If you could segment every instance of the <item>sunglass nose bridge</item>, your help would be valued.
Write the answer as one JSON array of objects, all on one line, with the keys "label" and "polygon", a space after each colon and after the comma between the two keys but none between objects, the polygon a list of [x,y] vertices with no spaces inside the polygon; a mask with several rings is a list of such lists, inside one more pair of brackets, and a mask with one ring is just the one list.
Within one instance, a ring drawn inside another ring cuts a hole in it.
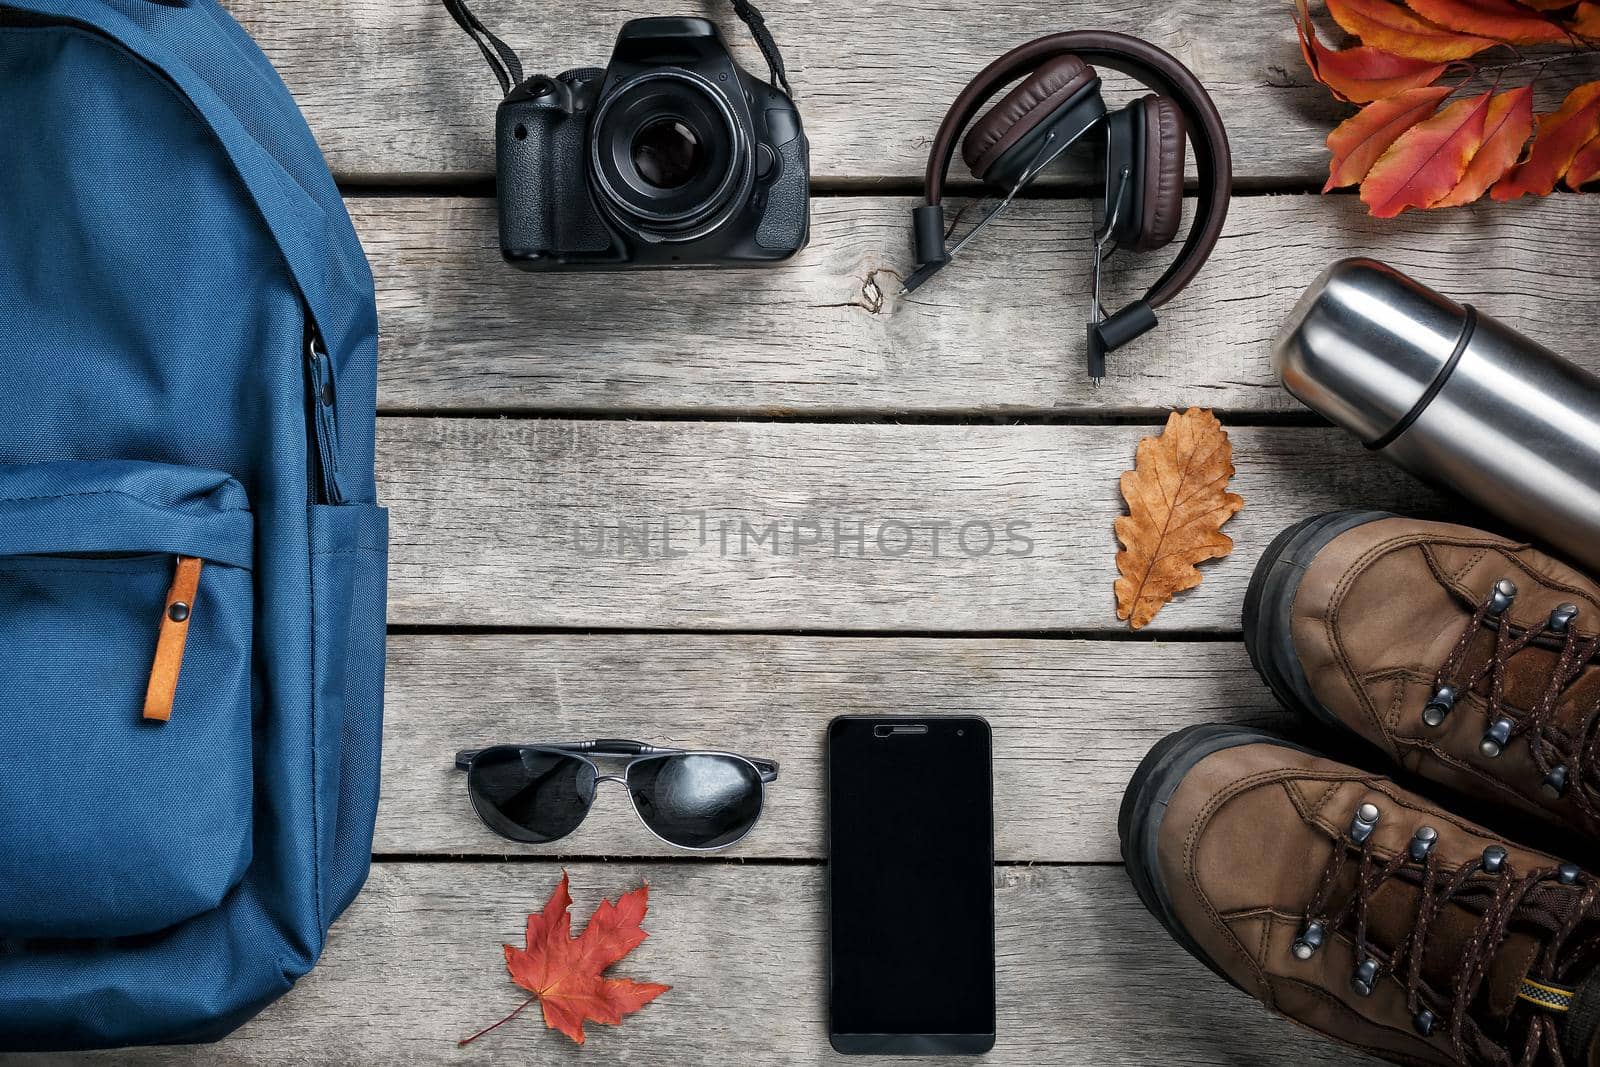
[{"label": "sunglass nose bridge", "polygon": [[606,782],[617,782],[615,783],[626,785],[626,779],[624,775],[610,774],[605,775],[596,775],[595,782],[596,785]]}]

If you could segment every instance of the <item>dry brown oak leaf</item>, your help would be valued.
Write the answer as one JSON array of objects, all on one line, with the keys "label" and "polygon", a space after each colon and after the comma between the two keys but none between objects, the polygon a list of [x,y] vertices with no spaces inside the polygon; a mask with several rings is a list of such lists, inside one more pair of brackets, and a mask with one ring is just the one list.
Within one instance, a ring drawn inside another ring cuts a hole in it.
[{"label": "dry brown oak leaf", "polygon": [[1115,533],[1123,547],[1115,557],[1120,576],[1114,584],[1118,616],[1136,630],[1144,627],[1177,592],[1196,587],[1203,579],[1195,564],[1231,553],[1233,542],[1220,528],[1245,505],[1242,497],[1226,490],[1234,471],[1230,440],[1211,410],[1192,408],[1182,413],[1172,412],[1160,436],[1145,436],[1137,446],[1135,468],[1122,474],[1119,485],[1130,512],[1116,520]]}]

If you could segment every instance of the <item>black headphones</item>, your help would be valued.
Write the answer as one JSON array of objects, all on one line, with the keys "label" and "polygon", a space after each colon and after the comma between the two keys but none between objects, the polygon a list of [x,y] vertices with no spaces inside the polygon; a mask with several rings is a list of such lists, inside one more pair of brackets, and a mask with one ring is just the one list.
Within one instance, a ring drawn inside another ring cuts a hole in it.
[{"label": "black headphones", "polygon": [[[1040,38],[1013,49],[981,71],[953,102],[936,135],[926,173],[926,203],[912,210],[917,267],[902,289],[907,293],[922,285],[1071,144],[1103,130],[1105,169],[1103,224],[1095,236],[1095,287],[1093,317],[1088,326],[1088,373],[1097,380],[1104,376],[1105,355],[1156,326],[1155,310],[1190,283],[1214,248],[1224,223],[1231,190],[1231,159],[1226,133],[1213,101],[1193,74],[1170,54],[1137,38],[1115,32],[1069,31]],[[1199,179],[1197,210],[1177,258],[1144,296],[1108,317],[1098,297],[1100,269],[1107,247],[1153,252],[1175,240],[1181,219],[1186,139],[1193,144]],[[944,183],[961,131],[972,124],[960,144],[963,158],[974,178],[1005,190],[1005,198],[954,246],[947,248],[942,196]],[[1105,107],[1092,61],[1134,78],[1154,91],[1111,113]],[[971,122],[986,102],[1016,78],[1023,79],[976,123]]]}]

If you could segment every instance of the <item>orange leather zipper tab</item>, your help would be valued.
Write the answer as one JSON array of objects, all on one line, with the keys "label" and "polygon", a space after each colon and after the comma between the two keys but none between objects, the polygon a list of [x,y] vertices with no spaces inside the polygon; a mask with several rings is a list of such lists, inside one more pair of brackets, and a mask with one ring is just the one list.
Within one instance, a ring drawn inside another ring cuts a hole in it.
[{"label": "orange leather zipper tab", "polygon": [[177,560],[174,579],[166,599],[154,661],[148,685],[143,715],[146,720],[165,722],[169,720],[174,706],[189,628],[204,562],[198,558],[179,556]]}]

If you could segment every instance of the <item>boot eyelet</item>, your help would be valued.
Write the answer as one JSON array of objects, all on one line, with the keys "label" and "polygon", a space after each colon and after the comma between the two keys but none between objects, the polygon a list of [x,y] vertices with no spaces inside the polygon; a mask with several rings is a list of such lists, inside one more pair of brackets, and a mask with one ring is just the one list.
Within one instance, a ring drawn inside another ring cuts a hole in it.
[{"label": "boot eyelet", "polygon": [[1511,580],[1503,578],[1496,582],[1487,609],[1489,614],[1496,617],[1503,615],[1509,608],[1517,595],[1517,587]]},{"label": "boot eyelet", "polygon": [[1408,848],[1408,855],[1412,861],[1420,864],[1424,862],[1437,840],[1438,836],[1437,832],[1433,827],[1423,826],[1416,830]]},{"label": "boot eyelet", "polygon": [[1565,632],[1579,613],[1579,606],[1565,601],[1553,610],[1547,623],[1547,628],[1552,632],[1560,634]]},{"label": "boot eyelet", "polygon": [[1423,1037],[1430,1036],[1436,1024],[1436,1018],[1433,1012],[1423,1007],[1414,1015],[1412,1020],[1414,1028]]},{"label": "boot eyelet", "polygon": [[1442,725],[1446,717],[1455,705],[1458,696],[1456,688],[1449,685],[1439,685],[1423,710],[1422,717],[1425,724],[1431,727],[1438,727]]},{"label": "boot eyelet", "polygon": [[1487,758],[1496,758],[1500,756],[1509,740],[1510,734],[1514,724],[1511,720],[1502,716],[1496,719],[1485,732],[1480,742],[1480,753]]},{"label": "boot eyelet", "polygon": [[1371,835],[1377,824],[1381,814],[1379,808],[1371,802],[1364,802],[1359,806],[1354,815],[1347,834],[1353,842],[1359,845],[1365,843]]},{"label": "boot eyelet", "polygon": [[1366,997],[1371,995],[1377,978],[1377,961],[1369,957],[1359,962],[1351,978],[1352,989],[1359,996]]},{"label": "boot eyelet", "polygon": [[1571,886],[1577,884],[1582,871],[1577,865],[1570,863],[1563,863],[1558,868],[1558,879],[1561,884]]},{"label": "boot eyelet", "polygon": [[1498,874],[1504,869],[1508,856],[1507,850],[1499,845],[1491,845],[1484,850],[1481,860],[1482,869],[1488,874]]},{"label": "boot eyelet", "polygon": [[1565,765],[1557,765],[1545,776],[1541,784],[1541,790],[1550,800],[1560,799],[1566,791],[1568,773]]},{"label": "boot eyelet", "polygon": [[1317,952],[1324,942],[1325,934],[1324,925],[1319,921],[1311,920],[1306,922],[1302,930],[1292,946],[1292,952],[1296,959],[1303,961],[1310,960]]}]

